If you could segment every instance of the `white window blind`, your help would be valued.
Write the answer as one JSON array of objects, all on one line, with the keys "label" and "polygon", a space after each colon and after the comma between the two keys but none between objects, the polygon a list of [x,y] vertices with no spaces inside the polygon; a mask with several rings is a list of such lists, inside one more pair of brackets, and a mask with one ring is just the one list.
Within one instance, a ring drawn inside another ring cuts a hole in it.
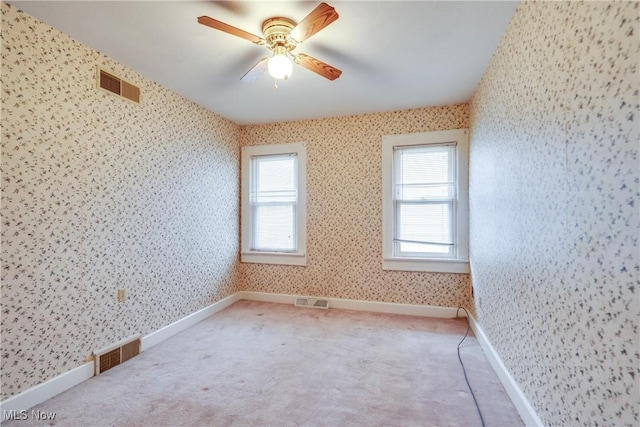
[{"label": "white window blind", "polygon": [[395,225],[393,242],[395,256],[439,258],[456,258],[456,222],[455,218],[456,206],[456,143],[440,144],[401,146],[394,147],[394,171],[393,194]]},{"label": "white window blind", "polygon": [[289,154],[257,156],[251,157],[251,177],[250,204],[252,223],[251,250],[275,252],[297,252],[297,240],[296,231],[298,194],[297,171],[297,156],[294,152]]}]

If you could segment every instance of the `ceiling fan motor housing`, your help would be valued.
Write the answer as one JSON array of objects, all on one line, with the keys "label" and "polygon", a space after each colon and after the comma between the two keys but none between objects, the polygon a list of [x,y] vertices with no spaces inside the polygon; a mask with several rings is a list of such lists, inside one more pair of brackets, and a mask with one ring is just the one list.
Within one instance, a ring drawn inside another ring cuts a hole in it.
[{"label": "ceiling fan motor housing", "polygon": [[294,40],[290,39],[289,35],[292,29],[296,26],[295,22],[289,19],[281,17],[276,17],[265,20],[263,24],[263,32],[268,46],[275,50],[276,47],[285,47],[289,51],[293,50],[297,44]]}]

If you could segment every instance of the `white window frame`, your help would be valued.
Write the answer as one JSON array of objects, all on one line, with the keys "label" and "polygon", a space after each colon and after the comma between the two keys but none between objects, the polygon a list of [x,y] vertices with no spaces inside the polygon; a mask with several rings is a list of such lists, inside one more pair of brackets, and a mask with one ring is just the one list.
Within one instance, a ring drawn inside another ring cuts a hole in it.
[{"label": "white window frame", "polygon": [[[383,136],[382,146],[383,176],[383,270],[417,271],[451,273],[469,273],[468,246],[468,132],[467,128],[454,130]],[[454,237],[456,248],[456,258],[433,258],[397,256],[394,254],[395,222],[395,210],[393,198],[394,160],[394,147],[400,147],[447,143],[456,143],[456,156],[457,186],[454,216],[455,220],[455,230]]]},{"label": "white window frame", "polygon": [[[290,143],[288,144],[274,144],[255,146],[246,146],[241,148],[241,262],[305,266],[307,262],[306,251],[306,183],[307,179],[306,166],[306,143]],[[251,246],[253,221],[250,201],[251,179],[251,158],[255,156],[297,154],[297,189],[296,224],[296,252],[274,252],[253,250]]]}]

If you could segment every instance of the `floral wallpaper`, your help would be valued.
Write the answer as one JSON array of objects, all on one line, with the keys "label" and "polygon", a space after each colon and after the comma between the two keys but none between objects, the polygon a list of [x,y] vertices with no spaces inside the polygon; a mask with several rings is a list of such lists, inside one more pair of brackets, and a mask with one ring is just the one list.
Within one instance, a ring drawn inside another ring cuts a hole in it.
[{"label": "floral wallpaper", "polygon": [[362,300],[455,307],[470,305],[469,275],[458,274],[424,273],[382,270],[382,135],[388,135],[465,128],[469,127],[467,103],[449,106],[353,116],[249,126],[242,126],[241,133],[241,146],[282,143],[307,142],[307,244],[308,262],[306,267],[242,263],[241,268],[247,290]]},{"label": "floral wallpaper", "polygon": [[[238,229],[239,126],[186,100],[9,5],[2,3],[2,253],[1,258],[2,400],[82,364],[94,350],[135,334],[145,335],[237,291]],[[141,87],[141,101],[138,105],[96,88],[96,65]],[[125,288],[127,300],[117,303],[117,288]]]},{"label": "floral wallpaper", "polygon": [[639,284],[639,142],[638,111],[640,47],[638,2],[525,2],[520,5],[476,91],[471,103],[470,237],[471,271],[477,316],[485,333],[545,425],[640,425]]}]

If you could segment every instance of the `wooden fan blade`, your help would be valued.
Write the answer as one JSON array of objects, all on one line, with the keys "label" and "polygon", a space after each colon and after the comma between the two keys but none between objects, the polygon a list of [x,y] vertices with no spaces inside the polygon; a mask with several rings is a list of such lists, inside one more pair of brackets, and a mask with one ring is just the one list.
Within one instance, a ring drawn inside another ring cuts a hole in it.
[{"label": "wooden fan blade", "polygon": [[240,80],[247,83],[252,83],[261,75],[265,72],[268,66],[268,56],[259,61],[256,65],[247,72]]},{"label": "wooden fan blade", "polygon": [[266,43],[264,39],[260,37],[240,29],[207,16],[202,16],[198,18],[198,23],[230,34],[247,40],[259,45]]},{"label": "wooden fan blade", "polygon": [[308,15],[299,23],[293,29],[290,34],[291,38],[298,43],[301,43],[336,20],[340,17],[334,8],[325,3],[321,3]]},{"label": "wooden fan blade", "polygon": [[295,58],[295,62],[300,65],[307,69],[316,73],[332,81],[338,78],[342,73],[342,71],[306,54],[298,54]]}]

